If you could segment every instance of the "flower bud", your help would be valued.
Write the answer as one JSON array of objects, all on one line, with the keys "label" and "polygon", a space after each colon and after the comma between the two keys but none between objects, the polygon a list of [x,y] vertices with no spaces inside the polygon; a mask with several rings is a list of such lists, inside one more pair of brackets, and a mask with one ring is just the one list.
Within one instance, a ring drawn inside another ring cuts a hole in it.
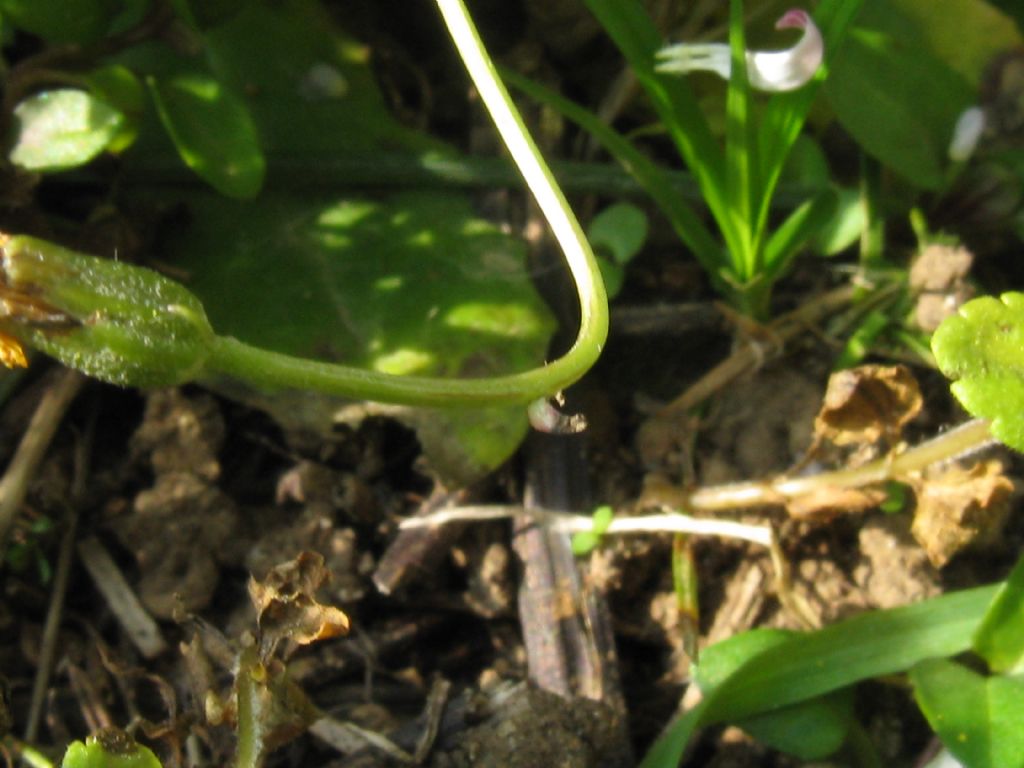
[{"label": "flower bud", "polygon": [[156,387],[179,385],[194,379],[201,373],[215,336],[199,300],[183,286],[148,269],[74,252],[43,240],[25,236],[0,236],[0,331],[88,375],[121,386]]},{"label": "flower bud", "polygon": [[[813,78],[823,61],[824,44],[821,32],[807,12],[799,9],[790,9],[777,21],[776,29],[798,29],[802,31],[801,37],[793,47],[779,51],[750,51],[746,53],[747,75],[752,88],[770,92],[783,92],[800,88]],[[682,43],[665,47],[657,52],[655,69],[660,72],[682,74],[698,71],[714,72],[727,81],[731,74],[731,54],[729,45],[721,43]]]}]

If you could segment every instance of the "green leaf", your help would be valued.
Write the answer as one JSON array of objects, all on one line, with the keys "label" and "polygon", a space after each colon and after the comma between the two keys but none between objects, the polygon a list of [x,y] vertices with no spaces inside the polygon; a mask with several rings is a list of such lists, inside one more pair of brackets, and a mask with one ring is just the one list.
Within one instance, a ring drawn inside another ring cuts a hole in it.
[{"label": "green leaf", "polygon": [[242,199],[254,197],[261,188],[265,171],[265,163],[253,123],[244,103],[212,77],[199,73],[177,75],[168,79],[151,78],[147,80],[161,119],[182,158],[189,167],[224,195]]},{"label": "green leaf", "polygon": [[574,534],[571,540],[571,546],[573,554],[578,557],[586,555],[599,545],[602,537],[610,525],[614,517],[614,511],[610,506],[602,505],[593,512],[593,530],[585,531]]},{"label": "green leaf", "polygon": [[[588,228],[587,237],[595,251],[609,298],[614,298],[621,288],[624,277],[623,265],[627,263],[640,251],[647,236],[648,225],[646,215],[637,207],[628,203],[616,203],[605,209],[595,216]],[[606,253],[611,259],[603,258]]]},{"label": "green leaf", "polygon": [[842,188],[837,190],[836,206],[832,216],[813,237],[810,246],[815,252],[823,256],[834,256],[847,249],[858,241],[867,224],[867,212],[859,190]]},{"label": "green leaf", "polygon": [[218,25],[227,21],[242,11],[253,0],[172,0],[173,5],[181,17],[196,28],[203,29]]},{"label": "green leaf", "polygon": [[765,245],[763,255],[763,279],[772,282],[784,273],[800,249],[808,243],[831,219],[836,207],[836,193],[831,189],[826,189],[797,208],[786,218],[772,234]]},{"label": "green leaf", "polygon": [[991,670],[997,673],[1010,673],[1019,672],[1024,664],[1024,558],[1022,558],[999,590],[974,636],[973,647],[976,653],[986,660]]},{"label": "green leaf", "polygon": [[973,85],[979,84],[996,53],[1021,47],[1024,42],[1019,29],[1007,15],[993,6],[998,4],[983,0],[944,0],[941,13],[935,13],[935,0],[869,0],[869,13],[872,19],[884,18],[887,28],[898,36],[914,35],[932,53]]},{"label": "green leaf", "polygon": [[973,416],[992,420],[991,432],[998,439],[1018,451],[1024,451],[1024,293],[1005,293],[999,299],[984,296],[966,303],[956,315],[947,318],[933,334],[932,350],[941,371],[949,378],[957,380],[951,385],[952,392]]},{"label": "green leaf", "polygon": [[867,151],[913,184],[925,188],[938,188],[943,182],[949,144],[957,117],[976,97],[968,80],[950,64],[948,59],[928,44],[926,31],[931,20],[944,19],[944,23],[956,24],[961,31],[971,28],[969,20],[949,13],[912,17],[887,0],[867,0],[854,30],[831,66],[824,92],[841,123]]},{"label": "green leaf", "polygon": [[853,367],[861,363],[874,347],[876,340],[891,326],[892,321],[886,312],[880,309],[875,309],[868,312],[850,334],[845,345],[833,365],[833,370],[840,370]]},{"label": "green leaf", "polygon": [[845,741],[850,727],[854,720],[852,689],[846,688],[829,695],[812,699],[739,721],[737,725],[761,743],[806,761],[823,759],[837,751]]},{"label": "green leaf", "polygon": [[642,248],[647,236],[648,228],[647,218],[643,211],[634,205],[621,202],[609,206],[595,216],[587,230],[587,235],[592,247],[606,250],[611,255],[614,262],[621,265],[628,263]]},{"label": "green leaf", "polygon": [[814,12],[814,20],[821,30],[824,42],[824,62],[813,80],[802,88],[772,96],[763,112],[759,127],[759,146],[762,186],[760,207],[758,211],[755,232],[761,233],[767,228],[769,208],[791,149],[799,136],[822,83],[829,77],[833,61],[843,48],[851,25],[861,10],[862,0],[821,0]]},{"label": "green leaf", "polygon": [[811,633],[766,635],[764,630],[741,634],[705,650],[696,676],[704,697],[700,704],[672,723],[644,758],[643,768],[658,768],[677,765],[695,727],[725,721],[737,721],[838,690],[862,680],[903,671],[924,660],[954,655],[969,649],[972,635],[995,592],[995,587],[985,587],[949,594],[909,606],[866,613]]},{"label": "green leaf", "polygon": [[726,95],[725,168],[726,193],[735,237],[729,250],[733,263],[733,271],[740,283],[747,283],[759,275],[763,264],[759,263],[755,240],[755,210],[760,204],[759,160],[756,134],[751,116],[752,107],[750,89],[747,76],[746,47],[744,32],[743,0],[730,0],[729,35],[731,59],[731,71]]},{"label": "green leaf", "polygon": [[[202,78],[213,79],[249,115],[239,119],[253,124],[261,153],[279,169],[274,184],[308,187],[308,167],[329,168],[343,158],[372,162],[372,152],[446,150],[442,142],[403,126],[390,114],[369,66],[369,50],[341,33],[321,3],[310,0],[277,0],[273,3],[250,2],[227,21],[202,33],[203,62],[175,53],[169,46],[150,44],[134,46],[116,58],[119,64],[162,82],[194,77],[198,68]],[[124,156],[127,177],[144,184],[166,177],[167,170],[178,162],[179,152],[160,125],[164,118],[150,109],[133,149]],[[197,139],[215,141],[224,137],[202,135],[207,121],[196,120]],[[241,159],[256,157],[242,146]],[[215,146],[205,154],[222,155]]]},{"label": "green leaf", "polygon": [[123,114],[125,118],[117,135],[112,138],[107,147],[110,152],[118,153],[129,147],[137,137],[140,121],[145,109],[145,89],[135,74],[126,67],[114,65],[99,68],[87,74],[84,79],[90,90],[94,95]]},{"label": "green leaf", "polygon": [[657,114],[701,188],[707,204],[723,235],[729,251],[738,252],[738,234],[731,216],[726,180],[725,157],[697,101],[683,77],[658,73],[654,70],[655,54],[664,44],[663,36],[638,0],[586,0],[586,4],[627,60],[640,84],[646,92]]},{"label": "green leaf", "polygon": [[85,743],[76,740],[70,744],[61,763],[61,768],[162,768],[161,763],[149,748],[135,742],[128,734],[110,729],[88,738]]},{"label": "green leaf", "polygon": [[899,514],[907,508],[909,492],[910,490],[906,484],[895,481],[890,481],[885,484],[886,498],[879,506],[880,510],[886,514],[891,515]]},{"label": "green leaf", "polygon": [[100,39],[107,31],[121,4],[118,0],[0,0],[0,14],[15,26],[38,36],[50,42],[62,44],[87,44]]},{"label": "green leaf", "polygon": [[[370,65],[371,51],[339,30],[334,18],[344,15],[329,13],[324,3],[314,0],[276,0],[272,3],[250,2],[227,22],[206,31],[204,37],[207,65],[217,80],[241,94],[258,129],[263,149],[267,155],[281,154],[290,159],[313,158],[321,161],[342,151],[357,152],[380,148],[417,150],[444,149],[444,144],[425,134],[409,129],[395,119],[380,92]],[[207,2],[191,2],[194,7]]]},{"label": "green leaf", "polygon": [[910,677],[918,703],[929,722],[949,751],[967,768],[1017,768],[1024,765],[1024,688],[1024,681],[1010,677],[985,677],[957,663],[944,659],[933,659],[921,663],[911,670]]},{"label": "green leaf", "polygon": [[118,134],[125,121],[122,113],[84,91],[72,89],[58,89],[33,95],[18,104],[14,111],[14,144],[8,156],[11,162],[31,171],[47,172],[64,170],[85,164],[102,152]]},{"label": "green leaf", "polygon": [[[470,201],[462,195],[433,192],[400,194],[384,200],[314,196],[305,197],[266,193],[246,204],[199,192],[184,198],[196,214],[191,223],[166,241],[166,258],[191,276],[189,285],[204,301],[216,331],[275,351],[350,364],[384,372],[452,377],[478,377],[524,370],[543,362],[554,323],[528,277],[525,246],[474,215]],[[473,478],[505,461],[527,432],[526,409],[514,407],[475,411],[388,408],[387,412],[415,427],[431,462],[452,481]],[[344,403],[306,392],[246,393],[243,397],[269,410],[285,424],[315,430],[329,429]]]}]

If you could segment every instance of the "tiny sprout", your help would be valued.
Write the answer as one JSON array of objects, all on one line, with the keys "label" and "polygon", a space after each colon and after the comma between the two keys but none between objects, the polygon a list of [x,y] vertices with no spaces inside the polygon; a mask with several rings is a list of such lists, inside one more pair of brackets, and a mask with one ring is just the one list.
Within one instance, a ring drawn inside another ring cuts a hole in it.
[{"label": "tiny sprout", "polygon": [[150,749],[135,742],[131,736],[119,729],[109,728],[88,737],[85,742],[75,741],[70,744],[61,763],[61,768],[162,768],[161,763]]},{"label": "tiny sprout", "polygon": [[[794,28],[803,30],[801,38],[792,48],[779,51],[748,51],[746,55],[748,79],[752,87],[763,91],[778,92],[794,90],[803,86],[815,75],[823,60],[824,44],[820,31],[806,11],[799,9],[790,9],[776,22],[776,29]],[[731,73],[731,57],[729,45],[722,43],[699,44],[682,43],[664,47],[656,53],[656,70],[665,73],[685,74],[696,71],[714,72],[727,81]]]}]

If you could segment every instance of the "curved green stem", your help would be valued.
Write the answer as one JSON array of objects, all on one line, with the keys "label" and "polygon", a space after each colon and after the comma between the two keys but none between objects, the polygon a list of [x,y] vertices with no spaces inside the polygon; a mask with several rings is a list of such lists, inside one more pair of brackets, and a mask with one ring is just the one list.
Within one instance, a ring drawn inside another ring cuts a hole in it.
[{"label": "curved green stem", "polygon": [[526,402],[551,395],[579,379],[598,358],[608,331],[607,299],[597,264],[581,229],[500,80],[462,0],[437,0],[439,9],[466,68],[500,134],[563,251],[576,286],[580,303],[580,326],[576,342],[564,356],[546,366],[517,374],[490,378],[453,380],[427,377],[403,377],[305,360],[264,350],[231,338],[217,337],[203,373],[228,374],[266,387],[310,389],[347,397],[424,406],[489,405]]},{"label": "curved green stem", "polygon": [[22,352],[6,333],[92,376],[123,386],[170,386],[229,375],[265,391],[288,388],[316,390],[336,396],[422,406],[480,406],[525,403],[553,395],[578,380],[598,358],[608,333],[608,306],[599,268],[580,227],[505,90],[461,0],[437,0],[452,39],[499,132],[565,254],[580,299],[580,325],[576,341],[565,355],[549,364],[522,373],[479,379],[450,379],[394,375],[283,355],[214,334],[199,300],[180,285],[149,270],[80,254],[32,237],[0,235],[0,358],[19,361]]},{"label": "curved green stem", "polygon": [[577,289],[582,310],[577,341],[565,355],[549,365],[518,374],[490,378],[454,380],[425,377],[403,377],[300,359],[264,350],[231,338],[217,337],[203,373],[225,374],[268,387],[310,389],[347,397],[425,406],[482,405],[526,402],[553,394],[577,380],[597,359],[606,338],[608,326],[607,301],[599,270],[583,233],[502,84],[461,0],[437,0],[450,34],[471,77],[502,138],[564,252]]}]

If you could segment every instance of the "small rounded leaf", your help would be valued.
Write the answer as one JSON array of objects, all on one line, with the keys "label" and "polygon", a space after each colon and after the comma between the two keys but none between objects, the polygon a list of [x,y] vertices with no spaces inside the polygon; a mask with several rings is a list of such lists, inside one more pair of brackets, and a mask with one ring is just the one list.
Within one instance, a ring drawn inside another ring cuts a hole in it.
[{"label": "small rounded leaf", "polygon": [[1005,444],[1019,451],[1024,451],[1024,293],[1005,293],[1000,298],[982,297],[966,303],[957,314],[945,319],[932,337],[932,350],[940,369],[947,377],[955,380],[951,387],[953,394],[973,416],[991,420],[991,433]]},{"label": "small rounded leaf", "polygon": [[9,155],[11,162],[28,170],[41,172],[65,170],[85,164],[102,152],[121,131],[125,119],[121,112],[85,91],[74,89],[59,89],[32,95],[17,105],[14,111],[14,143]]},{"label": "small rounded leaf", "polygon": [[87,738],[85,742],[75,741],[70,744],[61,763],[61,768],[162,768],[160,761],[148,747],[137,743],[127,734],[117,729],[109,728]]},{"label": "small rounded leaf", "polygon": [[647,217],[641,209],[629,203],[618,203],[608,207],[595,216],[587,232],[588,237],[593,247],[607,250],[616,264],[623,265],[632,259],[641,249],[646,239],[648,231]]}]

